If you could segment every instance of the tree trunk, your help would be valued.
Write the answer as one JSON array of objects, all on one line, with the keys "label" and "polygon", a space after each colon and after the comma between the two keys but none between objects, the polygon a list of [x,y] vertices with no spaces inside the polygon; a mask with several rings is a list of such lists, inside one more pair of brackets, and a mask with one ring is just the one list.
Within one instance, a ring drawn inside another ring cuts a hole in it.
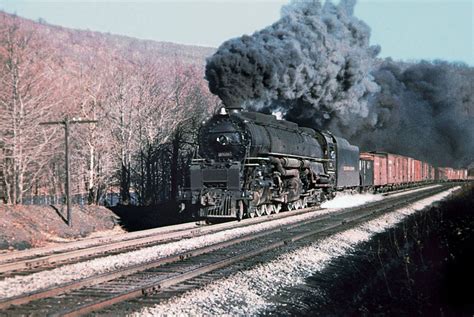
[{"label": "tree trunk", "polygon": [[145,204],[149,206],[152,202],[153,192],[152,175],[153,171],[152,150],[152,146],[148,146],[147,150],[146,159],[146,163],[145,184]]},{"label": "tree trunk", "polygon": [[174,137],[172,141],[172,153],[170,165],[171,165],[170,171],[171,175],[170,201],[175,202],[177,197],[178,187],[178,169],[179,151],[181,140],[182,135],[179,127],[175,133]]},{"label": "tree trunk", "polygon": [[89,144],[89,165],[88,186],[87,190],[88,194],[88,204],[90,205],[96,203],[97,197],[97,192],[95,189],[95,181],[94,177],[95,171],[94,148],[92,144]]},{"label": "tree trunk", "polygon": [[121,176],[120,191],[121,203],[124,205],[129,205],[130,203],[130,172],[125,162],[122,162],[121,171],[121,173],[120,178]]}]

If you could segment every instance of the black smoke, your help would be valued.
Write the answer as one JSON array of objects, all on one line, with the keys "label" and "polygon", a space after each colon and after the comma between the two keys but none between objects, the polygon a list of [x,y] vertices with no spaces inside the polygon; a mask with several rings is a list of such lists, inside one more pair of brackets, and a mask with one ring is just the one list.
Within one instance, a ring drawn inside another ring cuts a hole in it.
[{"label": "black smoke", "polygon": [[[308,120],[311,126],[313,119],[318,126],[342,120],[341,124],[347,126],[352,119],[364,117],[368,114],[368,98],[378,89],[370,74],[374,58],[380,49],[369,46],[370,30],[368,26],[352,16],[354,1],[342,1],[338,7],[327,1],[323,7],[318,1],[298,1],[282,8],[282,18],[272,25],[250,36],[245,36],[227,41],[218,50],[207,62],[206,75],[211,91],[219,96],[228,107],[242,106],[251,109],[263,111],[280,110],[288,116],[301,112],[301,117],[291,118],[297,121]],[[306,111],[316,114],[309,117]],[[337,116],[340,120],[332,120]]]},{"label": "black smoke", "polygon": [[372,73],[381,90],[372,101],[371,108],[376,115],[377,121],[374,126],[360,131],[352,137],[352,141],[358,144],[364,149],[379,149],[411,156],[428,161],[441,166],[466,167],[474,160],[474,68],[466,65],[441,61],[428,62],[424,61],[414,64],[408,64],[394,61],[387,59]]},{"label": "black smoke", "polygon": [[380,49],[376,46],[370,46],[370,29],[365,23],[353,16],[355,1],[343,1],[336,5],[326,1],[322,6],[319,1],[295,1],[282,8],[282,18],[272,25],[251,35],[229,40],[221,45],[215,54],[207,60],[206,75],[211,91],[219,96],[227,106],[240,107],[270,113],[279,112],[287,119],[312,128],[330,130],[336,134],[345,137],[365,150],[384,150],[411,156],[441,165],[463,165],[473,160],[473,103],[473,67],[442,62],[411,64],[395,62],[389,59],[384,61],[376,57]]}]

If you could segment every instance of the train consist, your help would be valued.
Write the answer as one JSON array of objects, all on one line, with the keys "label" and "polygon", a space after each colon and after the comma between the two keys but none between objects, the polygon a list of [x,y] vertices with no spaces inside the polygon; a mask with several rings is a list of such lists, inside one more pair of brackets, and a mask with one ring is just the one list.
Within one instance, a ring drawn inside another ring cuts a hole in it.
[{"label": "train consist", "polygon": [[359,168],[361,177],[361,187],[376,192],[389,190],[400,187],[416,184],[422,182],[468,180],[468,169],[455,169],[447,167],[435,167],[428,163],[410,157],[384,152],[366,152],[360,154]]},{"label": "train consist", "polygon": [[359,153],[359,148],[350,144],[347,140],[334,136],[329,132],[300,127],[295,123],[283,120],[277,120],[275,116],[235,109],[221,108],[219,113],[210,118],[201,128],[199,135],[199,158],[193,160],[190,167],[189,186],[180,190],[178,199],[181,203],[181,209],[197,212],[199,216],[211,220],[223,218],[236,218],[253,217],[316,205],[325,200],[333,198],[338,191],[358,191],[365,190],[382,191],[403,186],[440,179],[444,180],[467,179],[467,170],[455,170],[448,168],[435,168],[427,163],[407,157],[389,153],[375,152]]}]

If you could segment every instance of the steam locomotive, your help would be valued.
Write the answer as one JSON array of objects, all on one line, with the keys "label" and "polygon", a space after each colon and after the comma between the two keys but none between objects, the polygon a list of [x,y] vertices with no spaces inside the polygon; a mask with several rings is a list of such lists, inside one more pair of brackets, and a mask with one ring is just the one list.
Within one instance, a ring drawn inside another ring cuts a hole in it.
[{"label": "steam locomotive", "polygon": [[219,112],[202,126],[199,133],[199,158],[194,159],[190,166],[189,187],[180,189],[178,199],[181,203],[181,208],[196,212],[201,217],[211,220],[222,218],[237,218],[252,217],[279,212],[283,210],[292,210],[318,204],[333,197],[338,190],[357,190],[360,184],[359,167],[359,148],[350,144],[347,140],[337,137],[326,131],[318,131],[308,128],[300,127],[295,123],[278,119],[274,116],[255,112],[249,112],[238,109],[221,108]]}]

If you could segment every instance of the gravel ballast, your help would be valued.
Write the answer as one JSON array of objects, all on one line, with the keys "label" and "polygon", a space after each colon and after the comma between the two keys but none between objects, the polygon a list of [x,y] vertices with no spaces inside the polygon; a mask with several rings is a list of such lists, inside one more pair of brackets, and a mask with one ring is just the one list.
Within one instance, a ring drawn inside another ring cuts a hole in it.
[{"label": "gravel ballast", "polygon": [[[50,270],[35,273],[28,275],[10,277],[0,281],[0,298],[8,298],[58,285],[127,267],[133,265],[145,263],[172,255],[236,238],[248,234],[265,230],[287,224],[295,223],[339,210],[334,208],[330,209],[324,209],[287,218],[269,221],[242,228],[237,228],[198,237],[180,240],[181,241],[159,245],[117,255],[109,256],[69,265],[64,266]],[[361,195],[356,195],[336,197],[334,201],[343,203],[345,207],[351,207],[361,205],[371,201],[379,200],[384,198],[378,195],[365,194]]]},{"label": "gravel ballast", "polygon": [[304,283],[305,279],[315,273],[325,268],[328,263],[335,258],[346,254],[359,244],[368,240],[374,235],[394,226],[413,213],[449,196],[457,187],[420,201],[405,208],[384,215],[357,227],[334,235],[292,252],[283,255],[273,261],[259,265],[252,269],[238,272],[233,275],[210,284],[200,289],[190,291],[181,296],[171,299],[153,307],[143,309],[131,315],[135,316],[184,315],[256,315],[272,307],[272,298],[278,295],[279,290]]}]

